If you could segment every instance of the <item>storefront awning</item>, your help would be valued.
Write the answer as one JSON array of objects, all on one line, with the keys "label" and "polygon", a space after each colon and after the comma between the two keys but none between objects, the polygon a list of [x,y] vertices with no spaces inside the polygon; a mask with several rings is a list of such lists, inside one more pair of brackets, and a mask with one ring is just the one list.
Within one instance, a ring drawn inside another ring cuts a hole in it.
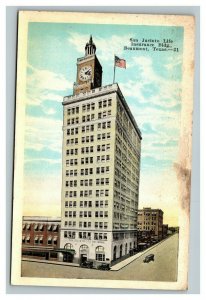
[{"label": "storefront awning", "polygon": [[55,252],[68,253],[70,253],[74,255],[76,253],[74,249],[69,249],[61,248],[63,249],[59,248],[61,249],[55,249]]}]

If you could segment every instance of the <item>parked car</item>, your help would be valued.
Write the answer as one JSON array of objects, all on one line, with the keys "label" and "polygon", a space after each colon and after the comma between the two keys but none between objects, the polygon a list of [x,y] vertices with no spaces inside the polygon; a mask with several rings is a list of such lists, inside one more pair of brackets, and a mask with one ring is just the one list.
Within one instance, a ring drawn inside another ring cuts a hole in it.
[{"label": "parked car", "polygon": [[131,257],[134,253],[134,250],[132,249],[129,250],[129,254]]},{"label": "parked car", "polygon": [[150,261],[154,261],[154,254],[150,254],[146,256],[143,261],[145,263],[149,263]]},{"label": "parked car", "polygon": [[86,268],[93,268],[93,262],[91,261],[85,261],[81,263],[81,267]]},{"label": "parked car", "polygon": [[99,270],[110,270],[110,267],[108,263],[103,263],[97,267]]}]

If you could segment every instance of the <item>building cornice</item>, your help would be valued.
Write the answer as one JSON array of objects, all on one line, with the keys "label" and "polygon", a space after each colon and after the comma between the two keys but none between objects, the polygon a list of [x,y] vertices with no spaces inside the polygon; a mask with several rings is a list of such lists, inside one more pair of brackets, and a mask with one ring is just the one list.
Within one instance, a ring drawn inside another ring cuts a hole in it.
[{"label": "building cornice", "polygon": [[30,221],[46,222],[61,222],[61,217],[48,217],[42,216],[44,217],[38,216],[23,216],[23,221],[28,221],[32,222]]}]

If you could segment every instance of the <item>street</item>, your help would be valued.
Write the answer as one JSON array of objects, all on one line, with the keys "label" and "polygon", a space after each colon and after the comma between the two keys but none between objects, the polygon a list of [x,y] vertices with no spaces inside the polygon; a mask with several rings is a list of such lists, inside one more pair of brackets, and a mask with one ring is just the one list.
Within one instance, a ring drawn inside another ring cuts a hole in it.
[{"label": "street", "polygon": [[[61,265],[50,264],[44,261],[40,263],[38,262],[22,261],[22,276],[31,277],[64,278],[89,279],[96,279],[119,280],[134,280],[157,281],[176,281],[177,277],[177,269],[178,247],[178,234],[175,234],[151,249],[148,249],[147,253],[141,256],[128,265],[118,271],[103,271],[92,269],[87,269],[76,267]],[[154,262],[152,260],[148,263],[142,263],[145,256],[152,253],[155,257]]]}]

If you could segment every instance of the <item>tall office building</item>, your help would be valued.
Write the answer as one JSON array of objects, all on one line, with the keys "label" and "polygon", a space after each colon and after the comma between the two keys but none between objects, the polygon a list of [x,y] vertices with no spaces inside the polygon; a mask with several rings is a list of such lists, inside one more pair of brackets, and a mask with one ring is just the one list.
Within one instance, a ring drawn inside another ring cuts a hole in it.
[{"label": "tall office building", "polygon": [[65,261],[81,262],[87,260],[91,260],[97,265],[102,261],[113,263],[119,258],[128,255],[129,251],[137,246],[137,220],[139,188],[141,133],[117,83],[102,87],[102,67],[96,55],[96,47],[91,37],[85,48],[85,56],[77,59],[77,75],[73,95],[64,97],[63,103],[64,117],[63,129],[62,182],[62,211],[60,244],[62,251],[61,259]]}]

